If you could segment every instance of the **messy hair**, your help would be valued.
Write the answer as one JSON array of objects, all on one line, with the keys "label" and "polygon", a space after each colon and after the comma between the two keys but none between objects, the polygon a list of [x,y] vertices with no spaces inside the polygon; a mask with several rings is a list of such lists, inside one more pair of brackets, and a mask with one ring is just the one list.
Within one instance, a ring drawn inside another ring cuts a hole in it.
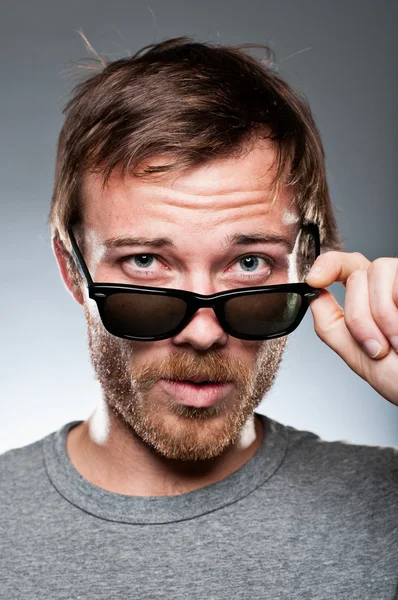
[{"label": "messy hair", "polygon": [[[65,120],[59,137],[56,162],[55,181],[49,218],[52,236],[58,237],[69,253],[70,247],[67,231],[70,226],[80,224],[82,219],[82,176],[88,172],[102,173],[104,186],[116,167],[122,176],[148,177],[174,170],[185,171],[222,157],[237,156],[258,139],[267,138],[275,144],[276,167],[273,185],[275,199],[280,186],[293,186],[295,202],[302,220],[315,221],[319,227],[322,250],[343,249],[343,243],[339,235],[329,196],[323,146],[307,100],[277,73],[272,50],[268,46],[255,44],[229,46],[197,42],[187,37],[178,37],[144,47],[132,56],[109,62],[102,62],[101,68],[76,85],[64,110]],[[265,59],[256,59],[245,51],[250,48],[259,48],[265,51]],[[150,159],[162,154],[167,156],[167,163],[156,166],[150,164]],[[145,169],[138,169],[145,162]]]}]

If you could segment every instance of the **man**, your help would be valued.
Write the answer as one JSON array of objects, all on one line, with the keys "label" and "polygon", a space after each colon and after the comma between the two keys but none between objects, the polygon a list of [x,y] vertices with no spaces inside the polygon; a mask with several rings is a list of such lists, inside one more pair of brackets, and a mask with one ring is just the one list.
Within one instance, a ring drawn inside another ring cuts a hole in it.
[{"label": "man", "polygon": [[[54,192],[50,217],[55,253],[64,283],[85,312],[92,363],[104,395],[88,421],[73,422],[34,444],[7,452],[1,458],[2,545],[0,598],[14,599],[209,598],[217,600],[235,598],[388,600],[397,597],[398,450],[322,441],[314,433],[298,431],[255,413],[276,377],[288,335],[298,325],[310,303],[317,335],[387,400],[398,405],[398,259],[381,257],[372,263],[359,253],[343,253],[327,189],[322,145],[307,103],[278,76],[271,64],[262,64],[239,49],[202,44],[180,37],[144,49],[133,57],[111,63],[76,87],[59,140]],[[341,280],[347,290],[344,311],[324,287]]]}]

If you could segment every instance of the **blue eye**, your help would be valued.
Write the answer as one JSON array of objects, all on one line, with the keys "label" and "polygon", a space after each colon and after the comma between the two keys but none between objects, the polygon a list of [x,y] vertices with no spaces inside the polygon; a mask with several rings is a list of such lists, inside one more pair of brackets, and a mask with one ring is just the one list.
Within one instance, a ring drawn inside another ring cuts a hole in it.
[{"label": "blue eye", "polygon": [[136,263],[134,264],[140,268],[150,267],[152,264],[154,259],[153,255],[149,255],[143,254],[141,255],[135,255],[130,258]]},{"label": "blue eye", "polygon": [[241,259],[240,259],[239,263],[243,269],[244,270],[250,272],[254,272],[252,271],[256,270],[259,265],[259,259],[258,257],[253,255],[254,256],[247,256]]}]

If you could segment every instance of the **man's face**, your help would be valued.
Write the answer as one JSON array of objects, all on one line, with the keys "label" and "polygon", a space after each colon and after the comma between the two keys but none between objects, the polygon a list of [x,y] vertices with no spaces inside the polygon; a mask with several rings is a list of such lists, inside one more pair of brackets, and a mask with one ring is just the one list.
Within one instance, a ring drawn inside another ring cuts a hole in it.
[{"label": "man's face", "polygon": [[[94,281],[183,289],[206,295],[234,288],[276,284],[296,280],[292,263],[285,246],[252,242],[244,246],[226,242],[235,235],[270,232],[287,236],[295,246],[298,229],[298,212],[292,202],[292,191],[283,190],[272,206],[270,184],[273,174],[274,151],[270,142],[263,140],[242,157],[218,160],[184,174],[172,173],[142,178],[112,176],[107,187],[103,190],[101,176],[88,174],[83,185],[84,211],[85,258]],[[153,342],[139,342],[117,338],[106,331],[100,320],[95,302],[86,295],[84,303],[92,363],[103,390],[105,401],[120,425],[139,438],[154,451],[169,459],[198,460],[216,457],[238,440],[243,429],[272,385],[281,361],[287,337],[258,342],[240,340],[225,334],[211,308],[201,308],[182,332],[169,339]],[[207,384],[170,385],[169,379],[195,379],[229,381],[223,386],[219,386],[219,397],[209,406],[193,406],[189,399],[193,396],[204,397]],[[174,246],[120,245],[109,247],[109,239],[128,238],[170,238]],[[152,164],[168,162],[166,158],[156,157],[147,162]],[[271,256],[276,262],[276,269],[265,261]]]}]

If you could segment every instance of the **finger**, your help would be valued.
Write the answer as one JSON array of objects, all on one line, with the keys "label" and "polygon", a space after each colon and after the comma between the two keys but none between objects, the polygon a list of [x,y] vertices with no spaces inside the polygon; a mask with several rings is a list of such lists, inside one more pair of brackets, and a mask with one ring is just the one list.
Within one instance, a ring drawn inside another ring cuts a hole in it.
[{"label": "finger", "polygon": [[378,327],[388,339],[396,352],[398,352],[398,259],[394,258],[379,258],[372,262],[367,271],[367,276],[369,293],[370,307],[374,320]]},{"label": "finger", "polygon": [[318,298],[311,300],[310,305],[314,320],[314,328],[317,336],[341,357],[351,369],[361,376],[361,355],[364,356],[363,350],[352,336],[347,327],[344,316],[344,311],[332,294],[326,290],[322,290]]},{"label": "finger", "polygon": [[[388,340],[376,322],[372,313],[368,283],[368,271],[363,269],[357,269],[348,278],[346,284],[346,294],[344,308],[346,326],[352,336],[363,348],[370,358],[383,358],[390,352],[390,345]],[[383,284],[382,289],[386,290],[386,286]]]},{"label": "finger", "polygon": [[365,256],[357,252],[350,253],[334,251],[329,251],[319,256],[316,260],[305,280],[308,284],[314,287],[327,287],[335,282],[342,282],[344,286],[348,278],[356,269],[367,268],[371,263]]}]

